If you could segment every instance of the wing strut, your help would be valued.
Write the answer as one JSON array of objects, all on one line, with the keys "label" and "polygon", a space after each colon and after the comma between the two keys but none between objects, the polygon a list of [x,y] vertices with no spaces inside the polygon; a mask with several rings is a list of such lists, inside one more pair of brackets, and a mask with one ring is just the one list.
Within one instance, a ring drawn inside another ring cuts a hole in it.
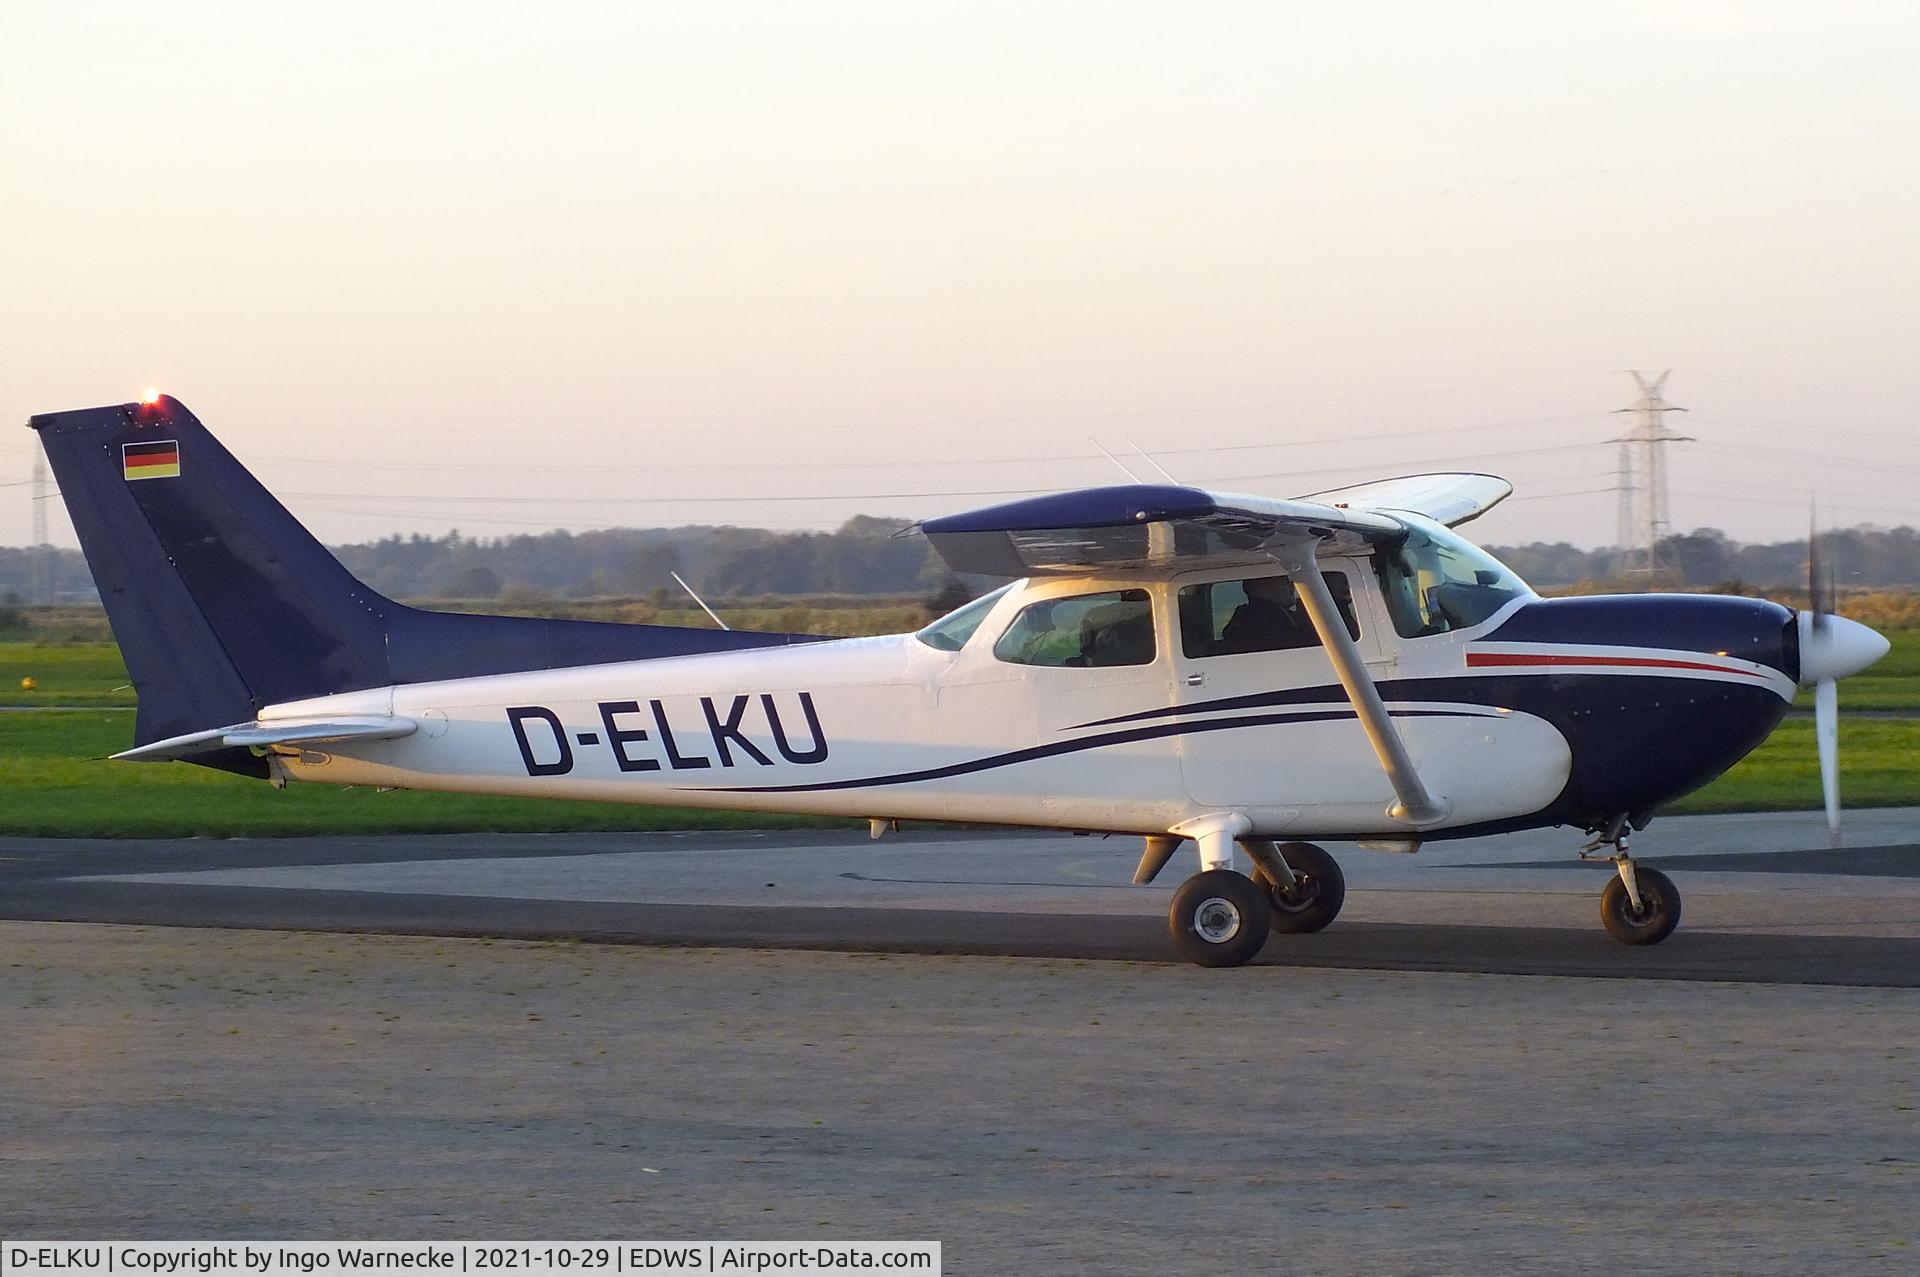
[{"label": "wing strut", "polygon": [[1450,804],[1431,795],[1420,777],[1365,664],[1363,656],[1341,618],[1320,569],[1316,555],[1317,541],[1301,540],[1277,555],[1288,569],[1315,630],[1398,798],[1385,814],[1391,819],[1419,826],[1435,823],[1447,814]]}]

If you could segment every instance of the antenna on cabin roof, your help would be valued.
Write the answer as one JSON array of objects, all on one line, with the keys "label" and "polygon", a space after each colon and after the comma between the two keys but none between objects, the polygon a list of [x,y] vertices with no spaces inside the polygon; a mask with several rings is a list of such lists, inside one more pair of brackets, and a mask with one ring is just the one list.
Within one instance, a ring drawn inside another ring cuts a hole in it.
[{"label": "antenna on cabin roof", "polygon": [[1095,438],[1089,435],[1089,441],[1133,482],[1137,483],[1141,482],[1140,478],[1115,455]]},{"label": "antenna on cabin roof", "polygon": [[1124,441],[1129,445],[1137,455],[1146,461],[1170,483],[1178,484],[1179,482],[1162,464],[1133,440],[1129,438]]},{"label": "antenna on cabin roof", "polygon": [[730,631],[730,628],[712,608],[706,604],[687,582],[677,571],[670,571],[670,576],[701,609],[724,631]]}]

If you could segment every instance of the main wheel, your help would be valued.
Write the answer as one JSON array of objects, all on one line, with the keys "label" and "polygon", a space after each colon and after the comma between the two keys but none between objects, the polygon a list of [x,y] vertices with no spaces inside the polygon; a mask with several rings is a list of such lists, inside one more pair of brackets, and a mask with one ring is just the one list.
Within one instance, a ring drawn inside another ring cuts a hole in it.
[{"label": "main wheel", "polygon": [[1280,845],[1277,850],[1296,876],[1291,887],[1280,885],[1261,868],[1255,867],[1253,879],[1267,894],[1273,914],[1272,929],[1284,933],[1310,933],[1326,928],[1338,915],[1344,903],[1344,876],[1337,862],[1328,852],[1314,844],[1295,842]]},{"label": "main wheel", "polygon": [[1635,883],[1642,905],[1636,910],[1629,897],[1624,883],[1616,874],[1603,890],[1600,913],[1603,924],[1614,938],[1627,945],[1647,945],[1659,943],[1671,934],[1681,919],[1681,898],[1671,880],[1657,869],[1635,865]]},{"label": "main wheel", "polygon": [[1266,893],[1244,874],[1221,868],[1201,873],[1186,880],[1174,894],[1169,914],[1169,929],[1175,949],[1185,960],[1207,967],[1230,967],[1246,964],[1261,950],[1269,935],[1273,913]]}]

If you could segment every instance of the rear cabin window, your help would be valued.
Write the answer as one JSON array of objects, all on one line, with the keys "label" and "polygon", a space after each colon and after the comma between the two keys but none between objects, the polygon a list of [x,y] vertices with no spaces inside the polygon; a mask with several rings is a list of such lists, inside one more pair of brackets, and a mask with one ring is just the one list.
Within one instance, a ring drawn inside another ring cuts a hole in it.
[{"label": "rear cabin window", "polygon": [[[1178,601],[1183,653],[1190,659],[1265,652],[1320,646],[1320,641],[1289,577],[1283,575],[1186,585],[1179,590]],[[1344,573],[1327,572],[1323,576],[1349,634],[1357,639],[1361,633],[1354,612],[1350,583]]]},{"label": "rear cabin window", "polygon": [[1002,661],[1027,666],[1096,668],[1152,664],[1157,654],[1151,607],[1147,590],[1131,589],[1040,601],[1023,608],[997,642],[993,653]]}]

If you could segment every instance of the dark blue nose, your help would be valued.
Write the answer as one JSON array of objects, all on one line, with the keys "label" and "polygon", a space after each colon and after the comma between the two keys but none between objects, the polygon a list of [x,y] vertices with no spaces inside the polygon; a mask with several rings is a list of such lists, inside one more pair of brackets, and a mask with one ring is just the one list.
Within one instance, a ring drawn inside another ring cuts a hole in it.
[{"label": "dark blue nose", "polygon": [[1786,713],[1799,675],[1794,612],[1771,602],[1727,596],[1633,595],[1540,600],[1520,610],[1484,640],[1492,644],[1526,644],[1550,660],[1549,686],[1528,698],[1528,708],[1553,722],[1569,740],[1573,757],[1571,779],[1557,806],[1572,819],[1598,824],[1623,811],[1643,820],[1664,804],[1709,782],[1765,740]]}]

